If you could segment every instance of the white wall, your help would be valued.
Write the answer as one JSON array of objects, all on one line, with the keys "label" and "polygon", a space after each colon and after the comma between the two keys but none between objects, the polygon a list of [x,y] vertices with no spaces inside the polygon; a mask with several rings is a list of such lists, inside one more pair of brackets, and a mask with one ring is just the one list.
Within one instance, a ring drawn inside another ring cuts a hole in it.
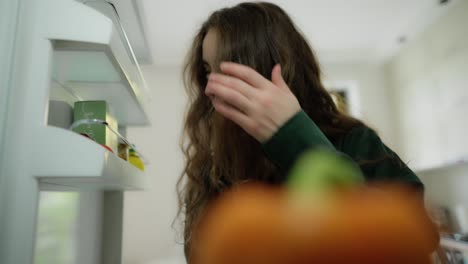
[{"label": "white wall", "polygon": [[[466,122],[468,114],[468,36],[466,29],[468,22],[468,1],[459,1],[453,5],[449,11],[437,21],[423,32],[412,39],[387,66],[391,86],[395,105],[397,124],[399,124],[397,136],[402,147],[402,155],[413,162],[409,165],[418,168],[438,166],[446,162],[468,157],[468,122]],[[464,191],[455,187],[466,181],[467,166],[461,167],[452,167],[429,172],[421,172],[420,175],[428,187],[428,195],[438,201],[449,204],[455,202],[459,202],[462,196],[468,206],[468,197],[457,194]]]},{"label": "white wall", "polygon": [[145,67],[143,69],[152,97],[152,102],[150,106],[151,127],[135,128],[129,129],[127,134],[129,138],[144,153],[151,163],[146,169],[147,175],[150,179],[150,185],[147,191],[139,192],[126,192],[124,205],[123,264],[142,264],[154,259],[169,259],[175,256],[183,256],[182,247],[176,243],[176,234],[171,225],[177,210],[177,204],[175,186],[177,180],[182,170],[183,162],[183,156],[179,147],[179,142],[186,102],[185,95],[180,76],[180,68],[167,68]]},{"label": "white wall", "polygon": [[394,116],[391,107],[387,83],[386,75],[382,64],[367,62],[358,62],[354,63],[345,63],[341,64],[333,63],[323,63],[322,70],[324,74],[324,82],[333,84],[348,83],[354,84],[357,91],[360,104],[361,119],[368,125],[376,130],[387,145],[392,148],[396,148],[396,143],[394,121]]}]

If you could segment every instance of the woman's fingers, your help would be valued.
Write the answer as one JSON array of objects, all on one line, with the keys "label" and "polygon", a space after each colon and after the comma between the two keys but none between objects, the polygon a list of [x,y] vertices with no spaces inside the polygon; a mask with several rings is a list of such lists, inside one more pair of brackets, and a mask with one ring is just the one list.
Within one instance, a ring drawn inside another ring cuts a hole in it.
[{"label": "woman's fingers", "polygon": [[279,64],[272,71],[272,81],[268,80],[251,68],[247,66],[235,63],[228,62],[224,62],[220,65],[222,73],[212,74],[209,78],[205,93],[211,100],[217,112],[229,119],[241,127],[249,134],[260,142],[265,142],[289,119],[301,109],[298,100],[289,88],[282,76]]},{"label": "woman's fingers", "polygon": [[272,72],[271,77],[273,84],[282,89],[288,89],[289,91],[289,88],[282,76],[281,70],[281,66],[280,64],[276,64],[273,69]]},{"label": "woman's fingers", "polygon": [[209,77],[209,81],[214,81],[219,83],[225,86],[233,89],[244,95],[248,99],[252,98],[254,92],[254,88],[247,83],[238,78],[223,74],[217,73],[211,73]]},{"label": "woman's fingers", "polygon": [[271,86],[271,82],[263,77],[263,76],[250,67],[241,64],[230,62],[222,62],[220,66],[221,70],[226,74],[236,77],[256,88],[262,88]]},{"label": "woman's fingers", "polygon": [[251,121],[247,115],[246,115],[242,112],[226,102],[220,99],[215,97],[216,98],[212,99],[212,103],[217,112],[219,113],[226,118],[232,121],[241,127],[245,130],[247,130],[250,126]]},{"label": "woman's fingers", "polygon": [[205,94],[211,98],[216,97],[230,105],[231,105],[239,110],[244,113],[248,113],[250,108],[250,103],[248,99],[242,94],[235,89],[226,86],[216,81],[210,80],[206,87]]}]

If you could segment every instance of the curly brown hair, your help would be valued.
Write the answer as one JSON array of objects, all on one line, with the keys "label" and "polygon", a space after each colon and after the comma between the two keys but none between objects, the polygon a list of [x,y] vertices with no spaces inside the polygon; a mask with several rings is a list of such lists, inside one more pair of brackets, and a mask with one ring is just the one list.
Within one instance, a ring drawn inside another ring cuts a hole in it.
[{"label": "curly brown hair", "polygon": [[273,65],[281,64],[283,78],[297,98],[302,108],[332,142],[361,122],[338,111],[331,97],[322,84],[320,68],[312,50],[304,37],[296,27],[286,12],[276,5],[263,2],[237,4],[233,7],[221,9],[212,13],[202,25],[195,37],[184,67],[184,82],[188,95],[189,103],[181,146],[186,159],[185,167],[177,185],[179,200],[179,214],[184,213],[184,244],[186,257],[190,262],[191,238],[199,218],[208,202],[215,198],[226,189],[247,181],[258,181],[274,184],[281,184],[286,178],[263,154],[261,144],[235,124],[215,112],[209,99],[203,92],[207,83],[207,73],[203,65],[202,48],[204,38],[210,29],[216,30],[218,38],[217,65],[221,61],[231,61],[247,65],[269,79]]}]

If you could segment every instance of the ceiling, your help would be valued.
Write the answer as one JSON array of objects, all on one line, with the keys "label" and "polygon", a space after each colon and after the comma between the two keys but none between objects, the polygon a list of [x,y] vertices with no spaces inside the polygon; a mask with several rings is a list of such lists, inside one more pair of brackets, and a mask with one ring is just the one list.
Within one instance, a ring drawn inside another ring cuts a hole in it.
[{"label": "ceiling", "polygon": [[[443,5],[438,4],[439,0],[300,0],[277,0],[271,1],[279,5],[288,12],[316,51],[321,61],[330,62],[381,61],[391,57],[405,43],[398,40],[403,37],[408,40],[433,22],[451,6],[455,0]],[[181,64],[197,29],[211,12],[219,8],[233,5],[243,1],[233,0],[135,0],[146,39],[150,51],[152,64],[162,66],[177,65]]]}]

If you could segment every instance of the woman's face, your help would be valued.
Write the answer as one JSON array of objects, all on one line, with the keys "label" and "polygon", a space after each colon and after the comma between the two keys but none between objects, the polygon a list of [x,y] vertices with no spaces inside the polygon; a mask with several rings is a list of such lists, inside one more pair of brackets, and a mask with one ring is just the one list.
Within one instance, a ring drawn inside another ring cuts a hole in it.
[{"label": "woman's face", "polygon": [[218,38],[217,33],[214,29],[210,29],[207,33],[203,41],[202,46],[202,53],[203,63],[205,70],[208,74],[210,73],[217,68],[218,65],[215,65],[217,50],[217,41],[218,43],[217,36]]}]

